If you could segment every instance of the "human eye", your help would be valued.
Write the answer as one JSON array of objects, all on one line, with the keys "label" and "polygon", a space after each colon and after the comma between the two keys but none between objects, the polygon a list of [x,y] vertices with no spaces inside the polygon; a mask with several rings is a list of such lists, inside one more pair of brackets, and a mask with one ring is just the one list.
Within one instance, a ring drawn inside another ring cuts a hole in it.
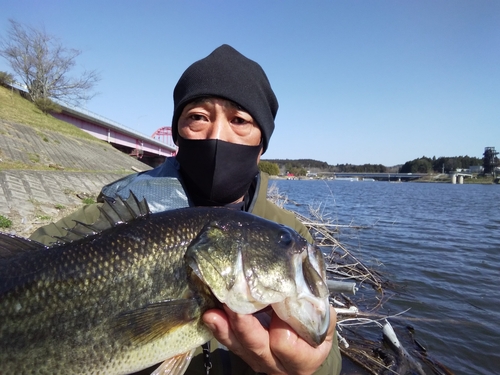
[{"label": "human eye", "polygon": [[209,121],[210,113],[206,108],[200,105],[194,105],[190,106],[186,106],[185,110],[183,111],[184,117],[188,122],[193,123],[205,122]]},{"label": "human eye", "polygon": [[237,116],[233,118],[232,123],[236,125],[246,125],[251,124],[251,121],[242,117]]},{"label": "human eye", "polygon": [[253,117],[247,112],[239,107],[234,109],[233,113],[231,114],[232,118],[231,123],[235,125],[240,125],[238,126],[245,125],[252,126],[254,123]]},{"label": "human eye", "polygon": [[207,119],[207,117],[205,115],[197,113],[192,113],[187,117],[193,121],[206,121]]},{"label": "human eye", "polygon": [[187,138],[191,137],[190,133],[195,132],[199,132],[206,128],[209,121],[209,117],[207,113],[202,108],[196,107],[186,107],[182,113],[179,119],[179,134],[184,137]]}]

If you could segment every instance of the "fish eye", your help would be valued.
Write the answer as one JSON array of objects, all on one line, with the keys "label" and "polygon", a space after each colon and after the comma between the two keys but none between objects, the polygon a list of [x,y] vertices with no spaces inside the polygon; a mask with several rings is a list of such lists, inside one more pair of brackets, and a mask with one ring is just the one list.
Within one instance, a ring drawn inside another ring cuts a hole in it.
[{"label": "fish eye", "polygon": [[292,236],[289,231],[283,230],[280,234],[279,244],[285,247],[289,247],[292,244],[293,240]]}]

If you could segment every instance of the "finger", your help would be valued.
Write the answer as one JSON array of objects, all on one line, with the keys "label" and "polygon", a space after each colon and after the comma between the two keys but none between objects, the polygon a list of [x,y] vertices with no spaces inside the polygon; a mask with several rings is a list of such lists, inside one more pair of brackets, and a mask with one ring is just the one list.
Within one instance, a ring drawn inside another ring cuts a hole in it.
[{"label": "finger", "polygon": [[217,309],[208,310],[203,314],[202,319],[205,324],[212,332],[217,340],[224,345],[229,347],[236,341],[232,333],[227,315],[223,310]]},{"label": "finger", "polygon": [[233,312],[229,309],[225,307],[225,310],[215,309],[209,310],[202,315],[202,320],[213,333],[215,338],[233,352],[238,355],[242,356],[245,351],[255,346],[255,343],[262,344],[262,340],[252,340],[247,337],[255,333],[259,327],[256,327],[252,315],[241,315]]},{"label": "finger", "polygon": [[330,322],[328,331],[324,342],[316,348],[312,347],[305,341],[286,323],[282,321],[277,317],[273,317],[270,328],[270,344],[272,351],[278,362],[284,364],[288,373],[297,372],[314,372],[324,361],[327,357],[331,349],[335,330],[336,316],[334,309],[330,307]]},{"label": "finger", "polygon": [[248,315],[238,314],[225,307],[225,311],[228,317],[230,326],[235,337],[241,345],[251,351],[263,351],[269,347],[269,335],[268,330],[264,328],[256,317],[252,315]]},{"label": "finger", "polygon": [[226,314],[223,310],[217,309],[212,309],[205,312],[202,317],[203,322],[206,324],[211,331],[225,330],[229,324],[228,319]]},{"label": "finger", "polygon": [[264,328],[256,317],[252,315],[237,314],[225,307],[225,311],[227,315],[232,333],[235,340],[231,347],[226,345],[229,349],[239,356],[256,372],[273,373],[281,373],[284,368],[277,360],[274,356],[269,346],[269,334],[268,329]]}]

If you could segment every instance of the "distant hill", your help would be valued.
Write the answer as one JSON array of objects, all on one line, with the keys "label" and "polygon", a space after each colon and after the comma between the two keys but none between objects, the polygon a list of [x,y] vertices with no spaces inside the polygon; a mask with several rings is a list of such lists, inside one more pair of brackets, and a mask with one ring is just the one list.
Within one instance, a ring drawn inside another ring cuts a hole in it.
[{"label": "distant hill", "polygon": [[345,164],[330,165],[325,162],[312,159],[261,159],[269,162],[277,164],[281,170],[296,168],[302,168],[308,171],[315,172],[374,172],[387,173],[398,172],[400,165],[389,167],[379,164],[365,164],[361,165]]},{"label": "distant hill", "polygon": [[262,159],[264,160],[273,163],[277,164],[281,169],[288,165],[292,167],[308,169],[314,169],[329,170],[334,167],[325,162],[311,159]]}]

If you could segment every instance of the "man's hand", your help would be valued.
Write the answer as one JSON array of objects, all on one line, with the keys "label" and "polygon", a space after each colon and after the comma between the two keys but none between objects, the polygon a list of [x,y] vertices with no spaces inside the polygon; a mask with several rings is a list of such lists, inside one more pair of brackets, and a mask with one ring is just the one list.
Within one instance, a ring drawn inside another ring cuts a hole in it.
[{"label": "man's hand", "polygon": [[224,310],[209,310],[203,316],[203,320],[212,331],[216,339],[241,358],[255,371],[265,373],[269,375],[286,374],[313,374],[327,357],[331,349],[336,325],[336,311],[330,306],[330,324],[325,341],[315,349],[298,336],[290,326],[278,318],[273,311],[269,328],[264,328],[256,317],[252,315],[243,315],[235,313],[224,306]]}]

